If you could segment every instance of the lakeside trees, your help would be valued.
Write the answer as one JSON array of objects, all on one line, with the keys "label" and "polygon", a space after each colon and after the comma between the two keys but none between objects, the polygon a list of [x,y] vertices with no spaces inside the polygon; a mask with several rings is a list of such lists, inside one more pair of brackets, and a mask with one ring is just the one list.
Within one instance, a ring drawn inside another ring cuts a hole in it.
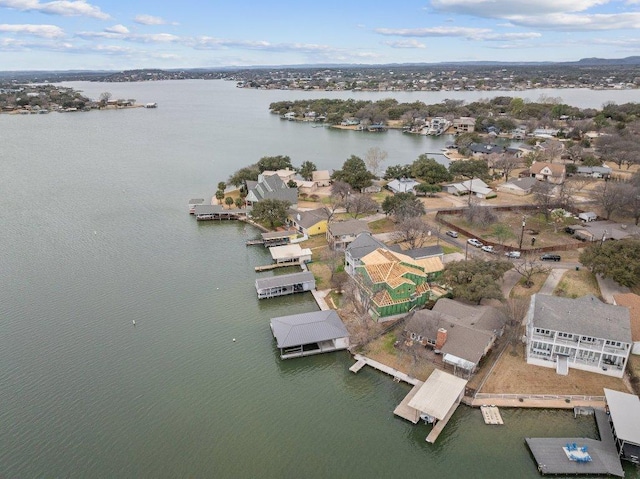
[{"label": "lakeside trees", "polygon": [[454,298],[460,298],[474,303],[479,304],[482,299],[504,299],[498,281],[501,279],[505,272],[512,268],[511,262],[503,261],[486,261],[479,259],[472,259],[468,261],[460,261],[448,263],[445,267],[443,275],[443,282],[451,287]]},{"label": "lakeside trees", "polygon": [[640,284],[640,241],[632,239],[624,239],[626,240],[597,242],[587,247],[579,256],[579,261],[588,268],[595,274],[601,274],[606,278],[610,278],[624,286],[630,287]]},{"label": "lakeside trees", "polygon": [[372,173],[368,171],[365,162],[360,158],[352,154],[351,157],[344,162],[342,168],[338,170],[335,170],[331,177],[335,182],[335,180],[344,182],[350,185],[354,190],[358,191],[371,185],[374,177]]},{"label": "lakeside trees", "polygon": [[251,213],[252,218],[257,221],[260,222],[268,223],[272,228],[279,224],[283,224],[287,218],[288,208],[292,205],[287,201],[272,199],[266,199],[254,204]]}]

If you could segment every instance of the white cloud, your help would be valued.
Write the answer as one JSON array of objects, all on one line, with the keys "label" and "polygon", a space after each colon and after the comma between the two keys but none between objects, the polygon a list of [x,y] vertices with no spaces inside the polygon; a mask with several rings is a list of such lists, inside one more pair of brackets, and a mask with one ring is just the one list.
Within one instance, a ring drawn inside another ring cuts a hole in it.
[{"label": "white cloud", "polygon": [[513,25],[568,31],[618,30],[619,29],[636,29],[640,28],[640,13],[630,13],[608,14],[569,14],[559,13],[530,17],[522,15],[515,15],[506,17]]},{"label": "white cloud", "polygon": [[412,40],[405,40],[391,41],[383,42],[387,45],[393,48],[408,49],[412,49],[416,48],[421,49],[427,48],[425,44],[414,39]]},{"label": "white cloud", "polygon": [[79,32],[75,35],[84,39],[98,38],[128,41],[142,43],[177,43],[185,41],[182,38],[176,35],[164,33],[152,34],[142,34],[130,33],[127,28],[120,25],[124,30],[115,27],[120,27],[117,25],[114,27],[109,27],[102,32]]},{"label": "white cloud", "polygon": [[431,6],[436,10],[490,18],[502,18],[512,15],[543,15],[551,13],[572,12],[581,12],[596,6],[607,4],[611,0],[431,0]]},{"label": "white cloud", "polygon": [[120,34],[125,34],[129,33],[129,29],[123,25],[122,24],[118,24],[111,27],[108,27],[103,30],[106,32]]},{"label": "white cloud", "polygon": [[491,30],[465,27],[444,27],[437,27],[410,29],[396,29],[380,28],[373,30],[377,33],[384,35],[410,37],[467,37],[476,36],[485,33],[491,33]]},{"label": "white cloud", "polygon": [[145,25],[164,25],[168,24],[174,25],[178,24],[174,22],[169,22],[164,19],[160,17],[144,14],[140,14],[142,15],[138,15],[134,18],[134,22]]},{"label": "white cloud", "polygon": [[57,0],[42,3],[38,0],[0,0],[0,7],[10,8],[22,11],[35,11],[47,14],[66,16],[85,16],[105,20],[110,19],[109,15],[101,11],[99,7],[90,4],[83,0]]},{"label": "white cloud", "polygon": [[0,32],[5,33],[12,33],[29,35],[47,38],[59,38],[64,36],[64,32],[60,27],[53,25],[44,25],[22,24],[0,24]]}]

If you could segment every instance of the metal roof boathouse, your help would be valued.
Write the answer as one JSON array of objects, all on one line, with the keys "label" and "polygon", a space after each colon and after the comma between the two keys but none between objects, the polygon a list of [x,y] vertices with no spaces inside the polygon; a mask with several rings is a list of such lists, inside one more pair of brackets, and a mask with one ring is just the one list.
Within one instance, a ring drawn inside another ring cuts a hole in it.
[{"label": "metal roof boathouse", "polygon": [[315,279],[313,273],[306,271],[304,272],[282,275],[265,278],[256,279],[255,283],[257,294],[259,299],[269,298],[302,292],[309,291],[315,288]]},{"label": "metal roof boathouse", "polygon": [[270,324],[273,335],[277,342],[277,346],[280,350],[280,358],[285,359],[311,355],[345,349],[349,347],[349,333],[335,310],[326,310],[272,318]]},{"label": "metal roof boathouse", "polygon": [[617,449],[621,458],[627,460],[636,464],[640,464],[640,400],[637,396],[630,394],[607,389],[604,389],[611,427],[616,443]]}]

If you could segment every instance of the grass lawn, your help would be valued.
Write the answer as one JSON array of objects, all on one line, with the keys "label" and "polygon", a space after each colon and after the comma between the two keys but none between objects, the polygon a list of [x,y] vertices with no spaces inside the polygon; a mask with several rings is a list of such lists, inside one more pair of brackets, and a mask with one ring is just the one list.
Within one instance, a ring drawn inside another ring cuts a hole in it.
[{"label": "grass lawn", "polygon": [[395,230],[395,223],[387,217],[382,219],[378,220],[368,223],[369,228],[373,234],[381,233],[390,232]]},{"label": "grass lawn", "polygon": [[[316,255],[316,249],[323,247],[328,247],[328,245],[325,234],[316,235],[309,237],[309,239],[300,243],[302,248],[309,248],[313,250],[314,256]],[[313,259],[316,260],[315,256]]]},{"label": "grass lawn", "polygon": [[555,289],[552,295],[569,298],[578,298],[588,294],[592,294],[597,297],[601,297],[601,293],[596,278],[589,270],[583,268],[579,271],[571,270],[565,272]]},{"label": "grass lawn", "polygon": [[[367,344],[363,349],[362,354],[368,357],[407,374],[420,380],[425,381],[436,367],[431,363],[420,359],[416,360],[409,353],[394,347],[394,343],[400,338],[396,329]],[[402,330],[399,326],[398,330]]]},{"label": "grass lawn", "polygon": [[519,344],[516,349],[516,355],[512,354],[512,347],[508,345],[482,388],[481,393],[572,395],[592,395],[603,396],[603,388],[629,392],[623,381],[624,380],[594,373],[570,368],[567,376],[557,375],[555,368],[549,368],[527,364],[524,357],[524,345]]},{"label": "grass lawn", "polygon": [[314,275],[316,282],[316,286],[318,290],[322,289],[326,289],[330,287],[331,271],[328,265],[321,262],[317,262],[313,262],[308,264],[308,268]]}]

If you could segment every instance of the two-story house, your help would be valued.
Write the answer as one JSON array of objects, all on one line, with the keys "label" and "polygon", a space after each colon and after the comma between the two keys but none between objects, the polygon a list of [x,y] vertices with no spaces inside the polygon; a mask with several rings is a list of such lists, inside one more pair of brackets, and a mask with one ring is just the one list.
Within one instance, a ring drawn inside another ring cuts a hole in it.
[{"label": "two-story house", "polygon": [[632,342],[629,309],[604,303],[591,294],[578,299],[574,299],[538,294],[532,296],[526,319],[526,359],[528,364],[556,368],[557,374],[567,375],[569,367],[622,378],[632,347]]},{"label": "two-story house", "polygon": [[351,220],[333,222],[328,225],[326,235],[327,241],[331,249],[341,251],[345,250],[348,245],[355,240],[358,235],[363,232],[370,232],[367,222],[362,220],[353,219]]},{"label": "two-story house", "polygon": [[409,312],[412,308],[424,305],[431,297],[431,290],[429,283],[440,276],[444,267],[439,257],[435,257],[415,260],[404,254],[385,249],[379,248],[360,259],[362,265],[355,267],[356,273],[354,277],[361,287],[361,296],[370,302],[369,311],[375,320]]}]

